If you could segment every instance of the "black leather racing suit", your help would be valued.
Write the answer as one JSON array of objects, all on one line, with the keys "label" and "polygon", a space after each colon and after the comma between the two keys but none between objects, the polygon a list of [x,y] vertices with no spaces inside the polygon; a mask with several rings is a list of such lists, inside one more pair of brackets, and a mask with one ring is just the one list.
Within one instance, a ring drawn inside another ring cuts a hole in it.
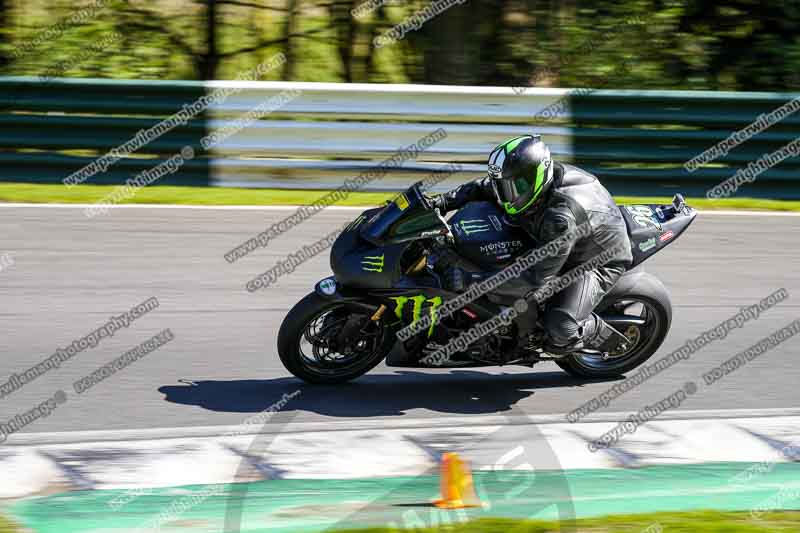
[{"label": "black leather racing suit", "polygon": [[[583,340],[588,346],[602,327],[598,316],[591,314],[594,308],[631,264],[632,256],[626,225],[617,205],[596,177],[572,165],[554,162],[554,182],[541,204],[531,212],[518,215],[515,220],[533,239],[537,247],[555,239],[585,222],[590,224],[592,234],[560,249],[558,253],[539,262],[524,274],[533,291],[564,273],[591,260],[606,250],[618,247],[622,250],[609,262],[584,274],[579,280],[555,295],[546,304],[546,312],[542,322],[549,336],[549,346],[555,352],[583,347]],[[457,209],[471,201],[497,201],[489,177],[464,184],[441,196],[438,202],[445,212]]]}]

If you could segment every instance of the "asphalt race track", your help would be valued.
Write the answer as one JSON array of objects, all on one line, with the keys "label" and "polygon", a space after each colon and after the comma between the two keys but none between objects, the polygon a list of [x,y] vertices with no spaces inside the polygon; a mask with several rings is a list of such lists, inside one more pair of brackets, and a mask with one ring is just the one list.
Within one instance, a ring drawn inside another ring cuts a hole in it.
[{"label": "asphalt race track", "polygon": [[[28,368],[147,298],[158,297],[160,306],[117,333],[2,399],[1,420],[8,420],[64,390],[69,400],[47,417],[33,422],[22,433],[66,431],[161,428],[236,424],[250,414],[267,408],[285,393],[303,392],[283,409],[297,414],[294,420],[348,424],[357,419],[415,419],[492,415],[518,409],[530,415],[566,413],[609,387],[610,383],[579,384],[549,362],[530,369],[513,367],[458,371],[397,371],[381,366],[354,383],[337,387],[308,387],[289,375],[279,362],[275,347],[278,328],[287,310],[329,272],[327,253],[316,257],[269,288],[251,294],[244,289],[245,283],[303,245],[312,243],[355,216],[356,210],[328,209],[231,265],[222,254],[293,211],[289,209],[210,209],[130,207],[114,209],[107,215],[87,220],[79,206],[0,206],[1,254],[8,251],[16,263],[0,273],[0,289],[4,304],[0,313],[0,382]],[[606,411],[634,411],[663,398],[689,380],[701,381],[701,374],[800,316],[800,246],[800,216],[701,214],[687,234],[646,264],[672,291],[674,310],[673,329],[658,355],[662,355],[783,286],[792,296],[766,313],[613,402]],[[791,339],[683,403],[681,410],[787,409],[797,406],[800,395],[800,339]],[[170,327],[176,339],[78,396],[72,383],[164,329]]]}]

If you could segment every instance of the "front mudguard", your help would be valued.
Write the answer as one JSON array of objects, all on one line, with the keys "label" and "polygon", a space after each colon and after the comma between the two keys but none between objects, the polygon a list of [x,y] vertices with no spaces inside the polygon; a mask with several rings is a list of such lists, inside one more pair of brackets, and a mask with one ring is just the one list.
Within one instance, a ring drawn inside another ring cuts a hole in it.
[{"label": "front mudguard", "polygon": [[[314,290],[316,294],[325,299],[330,301],[347,302],[361,306],[373,313],[380,307],[380,303],[370,304],[363,301],[363,291],[361,291],[361,295],[357,295],[355,291],[341,285],[336,282],[335,277],[332,276],[319,281],[315,286]],[[386,358],[386,365],[391,366],[408,367],[417,366],[415,357],[405,349],[404,343],[396,339],[392,348]],[[394,335],[400,327],[399,324],[389,326]]]}]

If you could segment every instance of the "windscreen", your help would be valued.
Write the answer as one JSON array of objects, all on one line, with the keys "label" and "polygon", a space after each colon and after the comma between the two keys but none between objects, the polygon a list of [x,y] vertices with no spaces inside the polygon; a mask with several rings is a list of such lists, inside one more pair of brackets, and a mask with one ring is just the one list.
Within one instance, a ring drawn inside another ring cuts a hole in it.
[{"label": "windscreen", "polygon": [[361,228],[361,236],[368,241],[376,245],[380,244],[385,240],[387,233],[392,226],[394,224],[402,218],[412,213],[425,209],[422,203],[421,194],[416,185],[399,195],[382,209],[370,220]]}]

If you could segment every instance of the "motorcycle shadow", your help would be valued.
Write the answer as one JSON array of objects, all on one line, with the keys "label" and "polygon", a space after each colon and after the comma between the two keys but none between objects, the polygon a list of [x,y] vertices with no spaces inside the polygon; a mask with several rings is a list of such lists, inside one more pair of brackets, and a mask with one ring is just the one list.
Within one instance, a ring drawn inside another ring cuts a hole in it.
[{"label": "motorcycle shadow", "polygon": [[[533,395],[537,389],[576,387],[586,383],[561,372],[494,374],[472,370],[459,370],[440,374],[411,371],[397,371],[391,374],[367,375],[349,383],[337,385],[309,385],[291,377],[259,380],[204,381],[186,380],[180,385],[165,385],[158,389],[168,402],[200,407],[211,411],[249,413],[261,412],[281,402],[283,412],[307,412],[325,416],[355,418],[364,417],[401,416],[412,410],[420,409],[449,414],[492,414],[511,410],[518,402]],[[284,397],[291,397],[288,401],[280,402]]]}]

